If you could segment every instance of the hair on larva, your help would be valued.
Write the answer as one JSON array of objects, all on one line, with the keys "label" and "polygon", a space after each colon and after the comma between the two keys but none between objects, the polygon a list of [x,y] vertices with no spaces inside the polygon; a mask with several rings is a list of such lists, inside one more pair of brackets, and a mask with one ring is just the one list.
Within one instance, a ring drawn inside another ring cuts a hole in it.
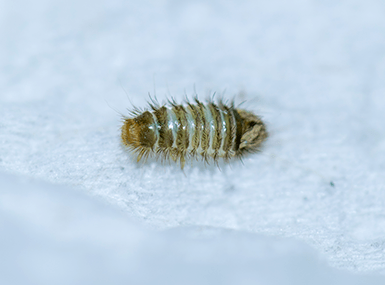
[{"label": "hair on larva", "polygon": [[233,100],[228,106],[220,99],[217,105],[211,99],[205,105],[195,97],[193,104],[186,99],[185,106],[179,105],[173,100],[169,100],[167,104],[161,105],[150,97],[149,108],[142,110],[135,107],[130,112],[130,117],[123,116],[124,121],[121,131],[121,136],[124,146],[137,153],[137,162],[152,155],[163,160],[171,159],[175,162],[179,161],[183,170],[186,160],[200,157],[207,162],[211,159],[217,164],[219,158],[223,158],[225,162],[232,158],[242,158],[243,154],[259,152],[262,142],[268,137],[265,125],[259,117],[251,112],[241,109],[235,108]]}]

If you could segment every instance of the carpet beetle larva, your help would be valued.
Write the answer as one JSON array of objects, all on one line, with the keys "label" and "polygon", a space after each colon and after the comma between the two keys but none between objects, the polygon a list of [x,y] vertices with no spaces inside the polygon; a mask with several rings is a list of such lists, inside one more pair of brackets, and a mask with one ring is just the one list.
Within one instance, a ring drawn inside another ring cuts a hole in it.
[{"label": "carpet beetle larva", "polygon": [[224,104],[221,99],[217,105],[211,100],[204,104],[195,98],[194,103],[186,102],[186,106],[179,105],[173,100],[164,105],[160,105],[152,99],[149,103],[149,109],[141,110],[135,107],[130,113],[131,117],[123,117],[124,122],[121,135],[122,141],[125,146],[137,153],[138,163],[142,158],[146,159],[150,154],[163,159],[171,159],[176,162],[179,160],[182,170],[185,164],[186,159],[195,158],[199,156],[207,162],[210,158],[217,162],[219,158],[223,158],[226,162],[231,158],[236,157],[240,158],[246,153],[258,152],[262,143],[268,136],[265,125],[260,118],[251,112],[241,109],[235,108],[233,102],[229,105]]}]

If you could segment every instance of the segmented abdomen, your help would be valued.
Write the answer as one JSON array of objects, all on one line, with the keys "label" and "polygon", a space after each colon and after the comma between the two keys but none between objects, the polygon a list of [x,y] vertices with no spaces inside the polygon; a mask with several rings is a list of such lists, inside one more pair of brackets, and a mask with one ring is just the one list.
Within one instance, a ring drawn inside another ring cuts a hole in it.
[{"label": "segmented abdomen", "polygon": [[240,115],[239,111],[243,112],[247,115],[252,115],[258,122],[263,133],[260,137],[261,143],[267,136],[263,123],[258,117],[251,113],[243,110],[237,110],[231,106],[227,106],[221,103],[217,106],[212,101],[205,105],[196,99],[195,104],[187,103],[186,107],[171,102],[169,107],[163,106],[155,106],[150,104],[151,111],[145,111],[141,113],[136,112],[134,118],[125,118],[125,122],[122,128],[122,139],[124,144],[138,152],[138,161],[143,157],[149,156],[152,152],[164,158],[170,158],[175,161],[180,160],[181,166],[183,168],[186,158],[193,157],[200,154],[206,161],[212,157],[215,162],[219,156],[227,160],[232,157],[243,154],[240,146],[243,135],[247,132],[245,122]]}]

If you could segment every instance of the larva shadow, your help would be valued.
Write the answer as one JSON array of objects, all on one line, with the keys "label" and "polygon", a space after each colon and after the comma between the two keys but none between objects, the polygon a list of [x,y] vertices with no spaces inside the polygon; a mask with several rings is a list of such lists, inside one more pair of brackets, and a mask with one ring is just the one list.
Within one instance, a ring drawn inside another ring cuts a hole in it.
[{"label": "larva shadow", "polygon": [[[152,171],[154,170],[165,171],[165,170],[173,172],[173,171],[180,170],[176,172],[184,173],[186,175],[193,172],[197,172],[203,174],[213,174],[224,171],[226,171],[228,167],[232,168],[233,166],[237,165],[237,161],[233,161],[230,164],[219,158],[217,162],[212,161],[206,162],[200,159],[191,159],[187,160],[185,164],[183,169],[180,169],[180,166],[176,167],[176,163],[170,159],[164,160],[160,160],[159,157],[154,156],[150,156],[146,159],[141,159],[141,161],[137,162],[137,157],[130,152],[128,162],[134,165],[134,168],[139,169],[147,169]],[[242,163],[239,161],[240,165]]]},{"label": "larva shadow", "polygon": [[[229,161],[234,158],[241,159],[245,154],[258,152],[262,144],[268,136],[265,125],[259,117],[252,112],[234,107],[234,102],[226,106],[221,99],[215,104],[213,100],[208,100],[206,105],[194,97],[193,103],[187,100],[184,105],[178,104],[173,100],[162,105],[151,99],[148,108],[143,110],[136,108],[130,111],[130,116],[124,116],[121,131],[122,145],[137,156],[137,162],[143,162],[160,161],[164,164],[170,161],[179,163],[182,169],[187,163],[198,160],[197,167],[206,168],[208,164],[218,166]],[[203,160],[203,164],[198,162]]]}]

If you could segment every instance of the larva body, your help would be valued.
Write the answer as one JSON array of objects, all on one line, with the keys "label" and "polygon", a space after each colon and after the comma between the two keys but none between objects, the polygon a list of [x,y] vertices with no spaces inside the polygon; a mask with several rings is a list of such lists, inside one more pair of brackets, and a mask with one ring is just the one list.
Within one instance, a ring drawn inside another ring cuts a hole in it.
[{"label": "larva body", "polygon": [[234,108],[233,104],[227,106],[221,102],[217,105],[210,101],[206,105],[196,99],[194,104],[187,102],[186,106],[181,105],[171,102],[167,105],[149,104],[151,109],[142,111],[136,109],[132,112],[133,118],[125,117],[121,135],[123,144],[138,153],[137,162],[153,154],[164,159],[170,158],[174,161],[180,161],[181,168],[183,169],[186,159],[193,158],[200,156],[207,162],[211,157],[215,162],[221,157],[226,161],[234,157],[239,157],[248,152],[257,152],[268,135],[264,124],[260,118],[251,112]]}]

